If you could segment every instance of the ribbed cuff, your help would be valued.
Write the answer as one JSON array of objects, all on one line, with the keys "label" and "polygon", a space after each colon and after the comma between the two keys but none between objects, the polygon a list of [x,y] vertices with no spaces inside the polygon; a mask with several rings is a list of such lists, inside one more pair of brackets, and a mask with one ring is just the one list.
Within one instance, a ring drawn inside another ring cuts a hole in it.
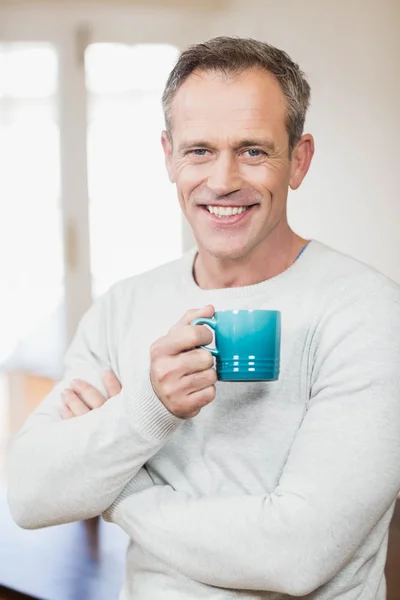
[{"label": "ribbed cuff", "polygon": [[133,428],[152,438],[162,441],[166,439],[172,432],[176,430],[183,421],[171,413],[157,397],[152,387],[149,375],[143,378],[143,384],[136,390],[124,389],[124,394],[127,404],[129,417]]},{"label": "ribbed cuff", "polygon": [[112,515],[119,505],[127,498],[148,488],[153,487],[154,484],[147,471],[143,466],[138,472],[129,482],[118,497],[113,503],[103,514],[103,518],[107,521],[113,521]]},{"label": "ribbed cuff", "polygon": [[147,471],[145,467],[142,467],[135,476],[131,479],[122,492],[119,497],[121,500],[126,497],[144,490],[154,485],[153,481]]}]

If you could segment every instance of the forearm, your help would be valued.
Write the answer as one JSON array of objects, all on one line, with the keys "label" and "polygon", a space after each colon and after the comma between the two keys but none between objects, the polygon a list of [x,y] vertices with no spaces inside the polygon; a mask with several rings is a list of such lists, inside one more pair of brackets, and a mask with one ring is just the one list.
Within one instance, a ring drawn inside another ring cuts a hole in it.
[{"label": "forearm", "polygon": [[177,492],[168,486],[157,486],[144,490],[146,483],[141,485],[139,479],[130,486],[138,493],[127,495],[106,512],[105,518],[119,525],[135,542],[177,571],[190,578],[215,587],[259,590],[297,596],[306,596],[331,579],[354,554],[363,536],[367,535],[371,523],[376,517],[371,509],[370,515],[360,509],[358,521],[350,528],[333,514],[329,502],[324,509],[314,508],[310,500],[294,493],[285,493],[278,489],[273,494],[266,496],[191,498],[187,493]]},{"label": "forearm", "polygon": [[45,419],[39,424],[24,429],[16,439],[11,450],[8,468],[8,498],[13,517],[20,526],[27,528],[35,528],[88,518],[99,514],[109,507],[146,461],[158,451],[179,423],[161,404],[148,388],[137,390],[123,391],[117,396],[108,400],[103,406],[81,417],[64,421],[60,419]]},{"label": "forearm", "polygon": [[[310,592],[310,582],[316,570],[322,567],[327,557],[318,543],[314,546],[315,552],[305,550],[304,541],[310,537],[309,524],[303,520],[304,501],[296,496],[280,498],[277,494],[266,496],[217,497],[196,499],[183,492],[177,492],[168,486],[156,486],[141,492],[138,485],[136,495],[127,496],[106,512],[105,518],[116,523],[136,542],[170,566],[189,578],[214,586],[226,588],[261,590],[293,595],[302,595]],[[297,513],[296,521],[290,516]],[[318,533],[316,529],[315,536],[317,542]]]}]

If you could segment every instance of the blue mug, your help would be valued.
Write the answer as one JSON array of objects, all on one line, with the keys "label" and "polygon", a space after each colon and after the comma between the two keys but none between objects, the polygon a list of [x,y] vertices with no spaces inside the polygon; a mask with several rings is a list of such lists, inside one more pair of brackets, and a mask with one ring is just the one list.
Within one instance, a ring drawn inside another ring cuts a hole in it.
[{"label": "blue mug", "polygon": [[218,380],[225,381],[274,381],[279,379],[281,332],[281,312],[274,310],[229,310],[225,311],[217,311],[213,318],[197,318],[190,325],[207,325],[215,331],[215,348],[204,346],[200,347],[211,352],[216,358],[216,367]]}]

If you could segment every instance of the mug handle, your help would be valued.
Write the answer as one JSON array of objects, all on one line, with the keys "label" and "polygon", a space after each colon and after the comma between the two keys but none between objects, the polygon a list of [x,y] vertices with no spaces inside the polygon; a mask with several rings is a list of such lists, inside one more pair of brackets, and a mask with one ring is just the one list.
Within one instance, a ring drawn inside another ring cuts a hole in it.
[{"label": "mug handle", "polygon": [[[216,327],[216,322],[214,319],[206,318],[198,318],[191,322],[191,326],[198,325],[206,325],[210,327],[211,329],[215,331]],[[218,356],[218,350],[215,348],[210,348],[206,346],[200,346],[199,349],[204,349],[208,351],[214,356]]]}]

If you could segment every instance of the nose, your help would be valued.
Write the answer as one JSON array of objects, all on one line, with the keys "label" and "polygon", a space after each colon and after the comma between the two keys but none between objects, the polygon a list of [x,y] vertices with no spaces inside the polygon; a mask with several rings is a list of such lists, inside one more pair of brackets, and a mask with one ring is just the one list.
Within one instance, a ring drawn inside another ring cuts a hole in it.
[{"label": "nose", "polygon": [[207,187],[217,196],[225,196],[241,189],[242,185],[242,180],[234,157],[227,153],[221,153],[213,162],[211,170],[207,180]]}]

